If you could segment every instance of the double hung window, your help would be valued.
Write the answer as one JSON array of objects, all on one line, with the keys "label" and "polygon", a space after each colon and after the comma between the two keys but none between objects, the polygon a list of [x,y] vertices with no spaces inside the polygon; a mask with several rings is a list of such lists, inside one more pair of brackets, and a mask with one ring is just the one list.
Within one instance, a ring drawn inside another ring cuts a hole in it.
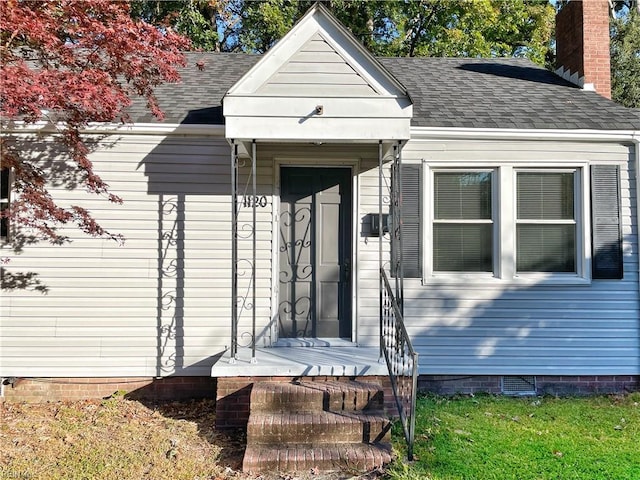
[{"label": "double hung window", "polygon": [[516,226],[516,272],[548,272],[577,273],[576,266],[577,235],[576,224],[575,171],[516,171],[516,195],[517,203]]},{"label": "double hung window", "polygon": [[493,171],[467,171],[461,172],[439,171],[434,173],[434,182],[433,261],[434,271],[451,272],[493,272],[493,245],[494,231],[492,192]]},{"label": "double hung window", "polygon": [[402,188],[402,261],[404,276],[408,278],[422,278],[424,282],[497,281],[566,283],[584,284],[591,281],[620,279],[624,277],[624,267],[621,165],[611,163],[589,164],[557,160],[534,167],[503,163],[476,166],[475,161],[455,168],[444,162],[403,165]]},{"label": "double hung window", "polygon": [[434,279],[454,279],[459,276],[505,280],[538,276],[562,279],[585,277],[583,261],[586,239],[582,209],[583,202],[582,168],[554,168],[522,169],[511,166],[499,166],[494,168],[432,169],[429,176],[431,187],[430,204],[431,220],[427,227],[426,238],[430,239],[431,254],[427,253],[427,277]]}]

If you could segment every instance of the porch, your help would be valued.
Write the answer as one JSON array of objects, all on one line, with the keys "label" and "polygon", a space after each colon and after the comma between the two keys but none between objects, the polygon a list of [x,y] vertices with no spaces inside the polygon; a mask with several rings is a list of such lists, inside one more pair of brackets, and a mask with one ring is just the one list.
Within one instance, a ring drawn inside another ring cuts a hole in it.
[{"label": "porch", "polygon": [[[404,87],[377,62],[319,3],[224,95],[225,135],[231,147],[231,328],[228,348],[210,371],[217,380],[217,427],[239,427],[247,430],[246,470],[272,465],[282,470],[302,466],[298,452],[327,450],[327,466],[343,460],[344,448],[364,448],[367,456],[378,446],[388,453],[388,420],[384,420],[386,399],[395,398],[397,412],[406,419],[404,403],[415,401],[417,360],[402,322],[403,279],[401,229],[401,149],[409,138],[413,104]],[[394,289],[390,286],[384,269],[394,273]],[[329,408],[333,397],[343,400],[340,408]],[[386,461],[383,455],[366,469],[376,468]],[[340,434],[346,425],[353,428],[353,436]],[[384,426],[377,435],[368,435],[377,424]],[[266,409],[265,397],[275,405]]]},{"label": "porch", "polygon": [[384,357],[380,357],[380,349],[376,347],[359,347],[352,344],[335,346],[335,340],[327,341],[316,339],[292,339],[281,346],[266,348],[256,348],[253,361],[251,348],[239,348],[234,362],[229,351],[212,367],[211,376],[216,377],[237,377],[241,376],[256,377],[270,377],[274,376],[293,377],[324,376],[336,377],[387,376],[388,370]]}]

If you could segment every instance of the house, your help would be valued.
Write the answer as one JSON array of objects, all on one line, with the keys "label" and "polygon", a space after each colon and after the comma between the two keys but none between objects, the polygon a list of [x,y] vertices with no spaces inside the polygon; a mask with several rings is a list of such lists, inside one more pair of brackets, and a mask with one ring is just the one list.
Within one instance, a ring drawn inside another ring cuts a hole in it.
[{"label": "house", "polygon": [[[638,219],[640,113],[612,103],[596,49],[608,59],[608,27],[599,38],[578,33],[606,16],[606,2],[570,2],[558,18],[559,75],[540,68],[525,59],[375,58],[319,3],[265,56],[190,52],[181,85],[164,85],[157,91],[166,119],[157,122],[138,104],[131,109],[131,125],[96,125],[86,134],[96,142],[91,157],[98,172],[124,200],[123,206],[108,206],[64,185],[55,175],[58,158],[51,157],[53,190],[58,199],[81,202],[106,227],[125,235],[125,246],[68,231],[73,243],[57,246],[39,242],[14,251],[8,241],[1,252],[12,260],[3,267],[5,274],[28,272],[38,288],[3,282],[0,328],[0,372],[5,400],[73,398],[137,389],[172,398],[217,390],[220,422],[245,425],[247,412],[231,398],[261,379],[371,377],[386,383],[387,364],[380,361],[381,265],[402,308],[404,323],[419,358],[419,387],[442,392],[604,392],[638,388],[640,375],[640,305]],[[18,133],[33,142],[34,156],[49,147],[46,132],[24,129]],[[563,48],[563,38],[578,48]]]}]

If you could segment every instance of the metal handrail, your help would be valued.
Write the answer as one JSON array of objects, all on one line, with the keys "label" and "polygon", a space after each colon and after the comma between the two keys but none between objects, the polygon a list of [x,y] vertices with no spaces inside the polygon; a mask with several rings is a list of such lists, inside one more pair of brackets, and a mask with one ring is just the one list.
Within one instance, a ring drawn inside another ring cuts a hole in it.
[{"label": "metal handrail", "polygon": [[418,355],[414,350],[409,336],[405,327],[401,308],[397,301],[384,268],[380,268],[381,284],[381,339],[382,351],[386,361],[392,388],[402,426],[407,444],[407,455],[409,460],[413,460],[413,449],[415,434],[415,420],[417,385]]}]

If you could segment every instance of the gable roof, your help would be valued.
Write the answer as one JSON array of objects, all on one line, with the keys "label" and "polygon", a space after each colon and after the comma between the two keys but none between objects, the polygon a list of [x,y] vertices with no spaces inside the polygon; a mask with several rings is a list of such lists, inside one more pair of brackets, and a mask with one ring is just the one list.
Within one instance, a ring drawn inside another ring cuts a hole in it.
[{"label": "gable roof", "polygon": [[[412,126],[482,128],[634,130],[640,129],[640,110],[626,108],[591,91],[585,91],[525,59],[507,58],[475,59],[458,58],[403,57],[399,58],[379,58],[380,63],[405,87],[414,103]],[[222,101],[224,94],[262,57],[254,55],[206,52],[186,52],[188,65],[181,70],[182,82],[178,84],[166,84],[157,88],[156,93],[161,107],[165,113],[164,123],[209,124],[224,124]],[[131,120],[137,123],[154,123],[158,121],[145,109],[143,101],[136,100],[130,109]],[[204,61],[204,69],[199,69],[195,64]]]},{"label": "gable roof", "polygon": [[[346,63],[351,69],[358,68],[353,73],[370,88],[363,89],[367,93],[374,92],[399,96],[406,95],[405,87],[393,77],[353,35],[322,3],[316,1],[283,37],[263,55],[259,62],[255,65],[237,82],[228,91],[226,95],[253,94],[266,87],[265,83],[270,76],[282,74],[281,68],[296,60],[295,56],[313,57],[303,59],[304,64],[315,63],[316,67],[325,62],[332,63],[336,61],[333,57],[337,58],[339,63]],[[325,44],[323,49],[307,48],[314,44]],[[324,55],[330,58],[316,59]],[[357,94],[364,93],[358,90]]]},{"label": "gable roof", "polygon": [[408,140],[411,136],[412,103],[404,87],[321,3],[315,3],[287,34],[265,53],[255,65],[231,87],[222,100],[226,138],[238,140],[295,141],[349,141]]}]

